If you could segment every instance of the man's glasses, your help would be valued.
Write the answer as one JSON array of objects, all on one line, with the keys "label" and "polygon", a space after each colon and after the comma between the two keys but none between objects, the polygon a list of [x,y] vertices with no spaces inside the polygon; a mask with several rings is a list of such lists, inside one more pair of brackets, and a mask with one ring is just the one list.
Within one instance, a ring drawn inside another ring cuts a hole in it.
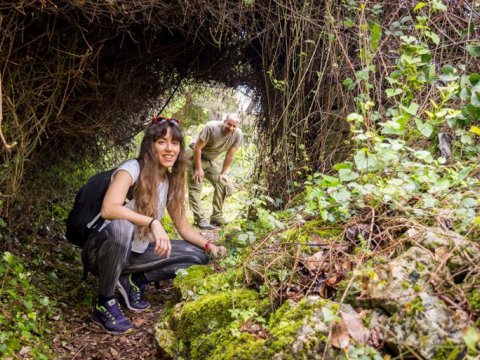
[{"label": "man's glasses", "polygon": [[152,124],[162,124],[166,122],[170,122],[179,127],[180,127],[181,123],[181,121],[177,119],[164,117],[160,116],[153,116],[152,120]]}]

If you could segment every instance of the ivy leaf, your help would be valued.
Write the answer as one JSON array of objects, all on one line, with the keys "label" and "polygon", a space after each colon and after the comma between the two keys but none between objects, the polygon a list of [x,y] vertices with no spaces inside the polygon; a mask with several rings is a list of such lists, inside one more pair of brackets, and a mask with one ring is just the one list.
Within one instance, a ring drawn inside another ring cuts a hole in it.
[{"label": "ivy leaf", "polygon": [[400,105],[400,108],[404,111],[408,113],[413,116],[415,116],[417,113],[419,106],[417,103],[413,102],[407,107],[403,105]]},{"label": "ivy leaf", "polygon": [[469,54],[475,57],[479,57],[480,55],[480,45],[468,45],[466,48]]},{"label": "ivy leaf", "polygon": [[465,167],[467,168],[462,169],[458,174],[456,181],[459,182],[463,180],[467,177],[471,170],[471,168],[469,167]]},{"label": "ivy leaf", "polygon": [[353,20],[351,18],[347,17],[343,22],[343,26],[346,28],[350,28],[355,26],[355,24]]},{"label": "ivy leaf", "polygon": [[351,195],[349,191],[344,187],[343,187],[333,192],[329,195],[338,203],[345,203],[349,201],[351,197]]},{"label": "ivy leaf", "polygon": [[430,82],[436,79],[436,72],[435,65],[425,65],[422,69],[423,74],[425,75],[425,79]]},{"label": "ivy leaf", "polygon": [[471,129],[470,127],[469,132],[471,132],[479,136],[480,136],[480,127],[475,126],[471,126]]},{"label": "ivy leaf", "polygon": [[480,74],[476,73],[474,73],[469,76],[469,80],[471,84],[471,85],[475,86],[480,80]]},{"label": "ivy leaf", "polygon": [[454,75],[456,72],[456,68],[451,65],[447,64],[443,66],[442,66],[441,70],[443,74],[452,75]]},{"label": "ivy leaf", "polygon": [[425,32],[425,33],[432,41],[435,45],[438,45],[440,43],[440,39],[438,35],[436,33],[428,31]]},{"label": "ivy leaf", "polygon": [[421,9],[426,6],[426,3],[422,2],[419,2],[413,9],[413,11],[417,11]]},{"label": "ivy leaf", "polygon": [[476,92],[472,92],[471,99],[471,104],[476,107],[480,107],[480,93]]},{"label": "ivy leaf", "polygon": [[3,254],[3,260],[7,263],[12,263],[14,260],[14,256],[8,251]]},{"label": "ivy leaf", "polygon": [[372,171],[377,169],[377,162],[376,157],[372,156],[374,155],[367,154],[367,150],[363,149],[359,151],[355,155],[354,159],[357,169],[361,171],[367,170]]},{"label": "ivy leaf", "polygon": [[460,96],[461,100],[465,101],[466,100],[470,97],[470,95],[467,88],[463,88],[460,93]]},{"label": "ivy leaf", "polygon": [[400,94],[403,93],[403,90],[399,88],[394,89],[392,88],[388,88],[390,89],[386,89],[386,93],[388,98],[390,98],[392,97]]},{"label": "ivy leaf", "polygon": [[433,126],[429,123],[427,122],[423,123],[421,119],[417,118],[415,120],[417,128],[423,136],[424,135],[426,138],[430,138],[434,130]]},{"label": "ivy leaf", "polygon": [[433,0],[432,2],[432,6],[433,10],[447,11],[447,7],[443,4],[441,0]]},{"label": "ivy leaf", "polygon": [[448,65],[444,65],[441,69],[442,74],[439,76],[440,80],[447,82],[453,81],[458,79],[457,70],[456,68],[451,65],[447,64]]},{"label": "ivy leaf", "polygon": [[351,181],[357,179],[359,176],[359,174],[355,172],[350,169],[342,168],[343,169],[339,169],[338,174],[339,172],[339,177],[342,182]]},{"label": "ivy leaf", "polygon": [[431,163],[433,162],[433,158],[430,152],[429,151],[421,150],[419,151],[415,151],[413,155],[418,159],[421,160],[425,161],[427,163]]},{"label": "ivy leaf", "polygon": [[370,43],[372,51],[375,51],[378,47],[382,32],[381,31],[381,27],[378,23],[374,23],[371,28],[371,41],[370,39],[371,45]]},{"label": "ivy leaf", "polygon": [[480,118],[480,107],[477,107],[471,104],[468,104],[462,108],[462,111],[463,115],[469,118]]},{"label": "ivy leaf", "polygon": [[348,163],[338,163],[334,165],[333,168],[338,171],[341,169],[351,169],[352,165]]},{"label": "ivy leaf", "polygon": [[478,204],[477,200],[471,197],[467,197],[463,199],[462,198],[462,203],[465,207],[469,208],[473,208],[477,206]]},{"label": "ivy leaf", "polygon": [[381,126],[383,126],[382,132],[385,134],[402,135],[404,134],[409,118],[409,116],[405,115],[398,115],[400,116],[396,116],[390,121],[388,121],[384,123],[380,123]]},{"label": "ivy leaf", "polygon": [[23,303],[25,307],[27,310],[31,310],[33,307],[33,302],[30,300],[24,300]]}]

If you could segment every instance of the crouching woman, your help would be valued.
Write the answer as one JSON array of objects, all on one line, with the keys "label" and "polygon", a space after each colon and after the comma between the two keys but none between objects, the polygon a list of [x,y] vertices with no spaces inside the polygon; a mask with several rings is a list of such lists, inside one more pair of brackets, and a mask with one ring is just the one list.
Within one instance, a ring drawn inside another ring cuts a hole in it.
[{"label": "crouching woman", "polygon": [[[142,141],[139,157],[125,162],[114,172],[102,205],[101,216],[106,220],[101,228],[90,237],[84,249],[90,268],[99,277],[99,292],[92,319],[103,327],[108,333],[121,334],[131,331],[132,325],[123,313],[115,294],[117,287],[128,309],[138,312],[147,309],[150,304],[143,298],[145,287],[149,283],[174,277],[176,271],[197,264],[205,264],[208,260],[207,251],[214,257],[225,255],[225,247],[213,245],[193,228],[186,219],[184,204],[185,173],[186,161],[183,136],[177,120],[159,117],[155,117],[148,127]],[[170,240],[161,223],[166,208],[179,234],[185,240]],[[129,188],[134,185],[133,199],[125,204]]]}]

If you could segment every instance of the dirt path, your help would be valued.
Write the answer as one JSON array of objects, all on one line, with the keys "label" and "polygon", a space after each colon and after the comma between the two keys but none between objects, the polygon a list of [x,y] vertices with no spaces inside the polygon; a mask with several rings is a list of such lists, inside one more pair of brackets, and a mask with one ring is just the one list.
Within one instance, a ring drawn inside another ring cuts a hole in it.
[{"label": "dirt path", "polygon": [[[71,319],[67,321],[57,320],[57,329],[64,329],[62,333],[55,334],[54,345],[54,350],[59,359],[73,359],[82,360],[105,359],[139,360],[154,359],[162,359],[156,348],[154,337],[154,325],[167,301],[175,300],[176,296],[171,281],[160,282],[161,289],[156,289],[154,285],[147,287],[145,295],[151,304],[150,310],[140,313],[135,313],[124,309],[125,314],[134,325],[134,332],[126,335],[109,335],[101,327],[90,320],[92,305],[82,305],[75,301],[75,296],[66,296],[65,301],[57,301],[64,319]],[[201,233],[213,242],[217,237],[217,231],[206,231]],[[90,279],[87,286],[95,287],[95,279]]]}]

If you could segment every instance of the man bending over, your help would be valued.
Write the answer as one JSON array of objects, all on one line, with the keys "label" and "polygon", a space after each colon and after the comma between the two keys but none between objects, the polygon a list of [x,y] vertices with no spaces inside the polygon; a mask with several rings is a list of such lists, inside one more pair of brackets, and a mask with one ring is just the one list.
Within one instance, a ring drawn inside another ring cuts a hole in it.
[{"label": "man bending over", "polygon": [[[239,119],[235,114],[231,114],[226,117],[224,121],[212,121],[208,122],[200,133],[196,142],[192,143],[187,151],[188,162],[187,171],[190,207],[194,215],[195,224],[202,229],[212,229],[216,226],[221,226],[225,224],[223,216],[223,204],[227,196],[231,194],[232,188],[227,175],[237,150],[242,145],[243,135],[239,127]],[[201,203],[201,198],[202,182],[204,177],[211,183],[214,188],[214,192],[212,206],[212,214],[209,221],[205,213]],[[215,164],[214,160],[225,151],[226,155],[221,169]]]}]

